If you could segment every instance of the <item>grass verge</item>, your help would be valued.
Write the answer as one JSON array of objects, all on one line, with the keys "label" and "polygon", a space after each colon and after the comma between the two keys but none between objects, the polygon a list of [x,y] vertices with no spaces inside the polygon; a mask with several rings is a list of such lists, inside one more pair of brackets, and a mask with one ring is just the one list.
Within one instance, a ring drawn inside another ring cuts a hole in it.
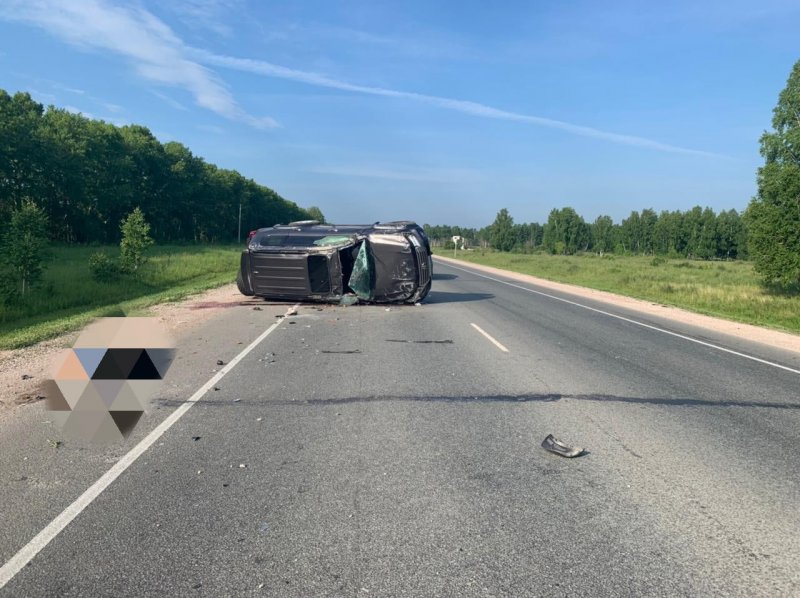
[{"label": "grass verge", "polygon": [[800,334],[800,295],[773,291],[763,287],[749,262],[731,261],[702,261],[646,256],[589,255],[567,256],[556,256],[545,254],[514,254],[475,250],[458,254],[458,258],[468,262],[495,267],[554,281],[573,284],[682,308],[699,313]]},{"label": "grass verge", "polygon": [[125,276],[112,283],[96,282],[90,275],[88,266],[90,254],[103,250],[115,258],[118,254],[118,247],[53,247],[41,285],[19,303],[9,307],[0,307],[0,349],[20,348],[83,327],[94,318],[106,316],[136,315],[150,305],[179,300],[192,294],[233,282],[236,274],[241,246],[158,246],[149,251],[150,259],[135,276]]}]

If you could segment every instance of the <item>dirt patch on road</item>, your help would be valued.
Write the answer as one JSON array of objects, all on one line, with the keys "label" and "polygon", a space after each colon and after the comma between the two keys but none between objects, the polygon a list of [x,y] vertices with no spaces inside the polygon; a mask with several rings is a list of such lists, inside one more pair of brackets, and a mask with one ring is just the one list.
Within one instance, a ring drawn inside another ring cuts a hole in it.
[{"label": "dirt patch on road", "polygon": [[[71,347],[78,335],[78,331],[25,348],[0,351],[0,417],[9,412],[13,406],[35,402],[45,397],[41,389],[45,381],[52,377],[50,369],[57,354],[64,349]],[[177,339],[224,309],[235,307],[246,308],[264,304],[263,300],[257,298],[245,299],[233,283],[188,298],[178,302],[162,304],[149,308],[147,314],[158,318],[173,337]]]},{"label": "dirt patch on road", "polygon": [[800,353],[800,336],[691,312],[678,308],[657,304],[647,301],[564,283],[555,282],[528,275],[444,257],[436,255],[436,259],[449,264],[470,267],[479,271],[513,280],[534,284],[538,286],[571,294],[618,306],[716,332],[756,342],[784,350]]}]

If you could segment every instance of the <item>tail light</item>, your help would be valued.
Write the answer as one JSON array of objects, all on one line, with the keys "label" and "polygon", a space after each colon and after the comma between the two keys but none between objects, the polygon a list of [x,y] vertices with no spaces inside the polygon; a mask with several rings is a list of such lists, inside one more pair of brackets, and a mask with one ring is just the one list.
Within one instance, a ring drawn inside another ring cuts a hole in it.
[{"label": "tail light", "polygon": [[247,237],[246,244],[248,244],[249,245],[251,241],[257,232],[257,230],[254,230],[249,232]]}]

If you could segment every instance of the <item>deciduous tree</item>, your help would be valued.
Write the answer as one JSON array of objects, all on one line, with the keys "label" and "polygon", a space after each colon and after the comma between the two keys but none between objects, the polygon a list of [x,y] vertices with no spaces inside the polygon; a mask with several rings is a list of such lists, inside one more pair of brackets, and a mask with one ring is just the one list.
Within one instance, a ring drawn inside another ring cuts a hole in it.
[{"label": "deciduous tree", "polygon": [[766,164],[758,170],[758,194],[750,203],[746,212],[746,220],[749,231],[749,247],[755,268],[767,283],[773,283],[785,288],[800,285],[800,60],[794,65],[785,89],[781,92],[772,118],[773,132],[764,132],[760,140],[761,152]]},{"label": "deciduous tree", "polygon": [[1,258],[3,263],[4,277],[3,286],[5,290],[4,295],[8,297],[18,295],[24,297],[41,278],[47,245],[48,220],[45,212],[31,200],[26,198],[19,207],[13,210],[7,230],[3,236]]}]

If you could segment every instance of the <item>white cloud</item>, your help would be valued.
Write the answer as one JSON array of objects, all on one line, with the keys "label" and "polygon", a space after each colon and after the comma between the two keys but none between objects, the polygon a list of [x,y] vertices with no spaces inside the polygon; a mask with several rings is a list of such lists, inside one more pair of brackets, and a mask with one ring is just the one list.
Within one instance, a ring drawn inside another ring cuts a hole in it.
[{"label": "white cloud", "polygon": [[197,129],[201,131],[217,135],[221,135],[225,133],[225,130],[221,127],[214,125],[208,125],[204,124],[202,125],[197,125]]},{"label": "white cloud", "polygon": [[95,98],[91,98],[96,101],[107,110],[113,113],[119,113],[125,111],[124,107],[113,103],[96,100]]},{"label": "white cloud", "polygon": [[63,105],[63,110],[77,115],[81,115],[87,118],[92,119],[96,119],[95,115],[90,112],[85,111],[81,109],[71,105]]},{"label": "white cloud", "polygon": [[475,182],[481,178],[480,173],[465,169],[445,169],[398,166],[368,165],[349,165],[347,166],[322,166],[309,169],[308,172],[315,174],[346,177],[369,178],[434,183]]},{"label": "white cloud", "polygon": [[233,32],[232,28],[224,22],[226,18],[243,8],[243,0],[173,0],[163,5],[172,11],[185,23],[190,26],[209,30],[219,35],[230,37]]},{"label": "white cloud", "polygon": [[51,104],[55,105],[58,101],[56,96],[50,93],[40,91],[36,89],[32,88],[28,88],[28,92],[29,92],[33,99],[42,104],[47,105]]},{"label": "white cloud", "polygon": [[84,95],[86,94],[85,90],[66,86],[56,82],[51,83],[55,88],[72,93],[78,95]]},{"label": "white cloud", "polygon": [[342,26],[313,22],[308,23],[296,23],[264,29],[263,34],[267,41],[274,40],[297,47],[319,46],[327,42],[356,46],[355,51],[363,51],[365,46],[372,55],[377,51],[382,53],[396,54],[418,58],[433,59],[463,59],[475,56],[475,51],[467,46],[447,36],[441,31],[423,33],[422,37],[415,35],[390,36]]},{"label": "white cloud", "polygon": [[189,110],[188,108],[176,100],[166,95],[154,90],[151,90],[151,93],[166,103],[170,106],[178,110],[185,111]]},{"label": "white cloud", "polygon": [[103,0],[72,0],[68,3],[54,0],[6,0],[0,8],[0,18],[32,24],[80,48],[109,51],[126,58],[141,77],[160,85],[186,89],[193,95],[196,104],[231,120],[242,122],[259,129],[268,129],[278,126],[272,118],[252,116],[239,106],[223,82],[209,69],[189,57],[185,45],[166,24],[142,8],[114,6]]},{"label": "white cloud", "polygon": [[196,49],[192,52],[199,61],[215,66],[249,72],[265,76],[295,81],[311,85],[370,95],[405,99],[425,103],[446,109],[486,118],[515,121],[562,130],[572,134],[600,139],[620,144],[666,152],[713,157],[721,157],[714,153],[671,145],[638,136],[622,134],[548,118],[511,112],[470,101],[362,85],[352,84],[314,73],[292,69],[259,60],[218,55]]}]

